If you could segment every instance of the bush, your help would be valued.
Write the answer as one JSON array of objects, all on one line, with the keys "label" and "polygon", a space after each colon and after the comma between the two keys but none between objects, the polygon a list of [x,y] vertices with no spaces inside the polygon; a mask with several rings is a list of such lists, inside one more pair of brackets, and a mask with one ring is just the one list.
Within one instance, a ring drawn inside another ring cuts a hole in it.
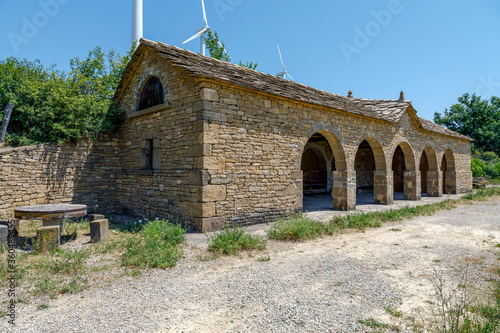
[{"label": "bush", "polygon": [[482,163],[480,159],[476,158],[473,158],[471,162],[471,166],[473,177],[482,177],[484,176],[483,169],[484,163]]},{"label": "bush", "polygon": [[122,265],[143,268],[148,267],[167,268],[175,266],[177,262],[183,255],[182,251],[178,245],[185,241],[185,230],[179,225],[174,225],[165,220],[157,220],[146,223],[138,234],[128,239],[126,244],[125,251],[122,255]]},{"label": "bush", "polygon": [[70,60],[70,69],[68,73],[56,70],[54,66],[47,68],[38,61],[21,60],[16,58],[8,58],[0,61],[0,113],[11,101],[14,105],[6,139],[7,143],[14,146],[51,142],[75,142],[85,138],[96,138],[98,133],[112,133],[118,128],[126,113],[111,101],[122,75],[131,55],[131,51],[125,56],[116,55],[111,49],[107,54],[97,47],[91,51],[85,60],[75,58]]},{"label": "bush", "polygon": [[217,255],[223,254],[226,255],[238,255],[241,250],[264,250],[266,242],[262,237],[254,236],[247,233],[242,229],[238,228],[234,228],[232,229],[226,229],[221,232],[216,234],[209,239],[209,243],[208,250]]}]

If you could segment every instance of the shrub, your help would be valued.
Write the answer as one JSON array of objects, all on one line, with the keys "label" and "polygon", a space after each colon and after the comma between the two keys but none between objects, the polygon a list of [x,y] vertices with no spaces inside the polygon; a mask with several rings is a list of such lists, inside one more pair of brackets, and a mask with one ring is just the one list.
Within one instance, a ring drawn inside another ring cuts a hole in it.
[{"label": "shrub", "polygon": [[471,166],[473,177],[482,177],[484,176],[483,169],[484,163],[483,163],[477,158],[473,158],[471,162]]},{"label": "shrub", "polygon": [[157,220],[148,222],[138,234],[129,238],[125,245],[125,251],[122,255],[122,265],[143,268],[148,267],[167,268],[175,266],[177,262],[182,256],[182,251],[178,245],[185,241],[185,230],[179,225],[170,224],[167,220]]},{"label": "shrub", "polygon": [[266,242],[262,237],[250,235],[240,228],[233,228],[231,229],[226,229],[221,232],[216,234],[209,239],[209,243],[208,250],[217,255],[236,255],[243,250],[264,250]]}]

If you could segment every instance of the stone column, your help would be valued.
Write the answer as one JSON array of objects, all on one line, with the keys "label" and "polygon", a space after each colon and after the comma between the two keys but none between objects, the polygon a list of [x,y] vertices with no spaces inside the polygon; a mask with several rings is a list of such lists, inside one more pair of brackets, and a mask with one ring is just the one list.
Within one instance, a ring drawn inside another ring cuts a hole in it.
[{"label": "stone column", "polygon": [[404,199],[407,200],[417,200],[415,201],[421,200],[420,174],[419,170],[414,171],[404,171]]},{"label": "stone column", "polygon": [[456,171],[445,171],[445,194],[456,194],[457,192],[457,178]]},{"label": "stone column", "polygon": [[333,205],[334,209],[346,211],[349,210],[354,210],[356,207],[356,171],[333,171],[333,188],[332,192],[333,200]]},{"label": "stone column", "polygon": [[374,203],[379,204],[389,204],[387,205],[393,204],[393,194],[394,190],[393,179],[393,171],[374,171]]},{"label": "stone column", "polygon": [[427,195],[430,197],[441,197],[443,193],[442,192],[442,172],[440,171],[428,171],[427,174]]}]

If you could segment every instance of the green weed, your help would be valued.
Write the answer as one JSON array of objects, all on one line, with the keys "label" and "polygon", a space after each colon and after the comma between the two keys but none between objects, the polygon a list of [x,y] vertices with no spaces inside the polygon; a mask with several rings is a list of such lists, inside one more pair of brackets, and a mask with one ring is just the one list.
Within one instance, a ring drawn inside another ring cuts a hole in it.
[{"label": "green weed", "polygon": [[208,250],[217,255],[238,255],[240,251],[249,250],[264,250],[267,242],[262,237],[250,235],[240,228],[232,228],[230,229],[226,229],[221,232],[217,233],[209,238]]},{"label": "green weed", "polygon": [[179,225],[174,225],[165,220],[154,220],[147,223],[143,226],[138,235],[128,238],[125,243],[125,251],[121,256],[122,265],[140,268],[150,267],[167,268],[175,266],[177,262],[182,256],[182,251],[178,245],[185,241],[185,230]]}]

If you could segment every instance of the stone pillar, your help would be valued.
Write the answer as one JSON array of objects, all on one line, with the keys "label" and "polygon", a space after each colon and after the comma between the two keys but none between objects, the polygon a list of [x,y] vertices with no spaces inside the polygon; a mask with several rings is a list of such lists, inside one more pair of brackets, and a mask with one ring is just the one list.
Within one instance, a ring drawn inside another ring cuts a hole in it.
[{"label": "stone pillar", "polygon": [[339,210],[347,211],[348,210],[354,210],[356,207],[356,171],[333,171],[333,188],[332,192],[333,200],[333,208]]},{"label": "stone pillar", "polygon": [[421,200],[420,173],[419,170],[414,171],[404,171],[404,200],[414,200],[416,201]]},{"label": "stone pillar", "polygon": [[393,204],[393,194],[394,190],[393,179],[393,171],[374,171],[374,203],[379,204],[389,204],[387,205]]},{"label": "stone pillar", "polygon": [[47,252],[52,250],[56,248],[60,245],[60,238],[59,234],[60,234],[59,226],[47,226],[45,227],[41,227],[37,229],[36,248],[37,252]]},{"label": "stone pillar", "polygon": [[456,171],[445,171],[445,194],[456,194],[457,192],[457,178]]},{"label": "stone pillar", "polygon": [[442,192],[442,172],[440,171],[428,171],[427,174],[427,195],[430,197],[441,197],[443,193]]}]

